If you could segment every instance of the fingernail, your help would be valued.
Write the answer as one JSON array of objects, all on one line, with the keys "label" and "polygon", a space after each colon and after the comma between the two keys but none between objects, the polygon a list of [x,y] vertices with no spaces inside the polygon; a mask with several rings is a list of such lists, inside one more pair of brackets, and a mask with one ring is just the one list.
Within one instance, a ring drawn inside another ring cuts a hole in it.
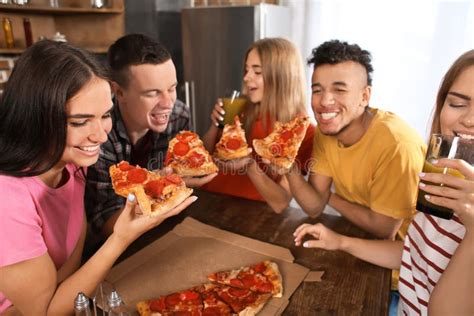
[{"label": "fingernail", "polygon": [[426,184],[425,184],[421,182],[419,183],[419,187],[423,188],[426,187]]},{"label": "fingernail", "polygon": [[424,196],[426,200],[430,200],[431,198],[431,196],[426,194],[424,195],[426,196]]},{"label": "fingernail", "polygon": [[308,242],[304,242],[303,245],[303,247],[308,248],[309,247],[309,243]]},{"label": "fingernail", "polygon": [[219,120],[222,121],[225,119],[222,117],[220,117]]},{"label": "fingernail", "polygon": [[426,175],[425,173],[421,172],[420,174],[419,172],[419,177],[422,178]]},{"label": "fingernail", "polygon": [[221,111],[220,112],[221,115],[225,115],[225,111],[223,110]]},{"label": "fingernail", "polygon": [[198,198],[197,196],[192,196],[191,199],[191,203],[195,202]]},{"label": "fingernail", "polygon": [[432,162],[431,160],[432,164],[436,164],[440,161],[436,160],[432,160]]},{"label": "fingernail", "polygon": [[218,128],[219,125],[216,121],[215,126],[217,126]]},{"label": "fingernail", "polygon": [[135,201],[135,195],[131,193],[129,193],[127,199],[130,203],[131,202]]}]

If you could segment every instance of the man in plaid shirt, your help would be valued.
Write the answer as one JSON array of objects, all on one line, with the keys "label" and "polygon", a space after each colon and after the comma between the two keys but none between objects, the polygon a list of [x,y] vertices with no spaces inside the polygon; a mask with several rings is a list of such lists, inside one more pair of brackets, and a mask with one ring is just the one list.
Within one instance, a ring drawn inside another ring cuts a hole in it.
[{"label": "man in plaid shirt", "polygon": [[[131,34],[118,39],[108,50],[108,59],[112,75],[112,90],[115,96],[112,114],[113,127],[108,136],[108,141],[102,145],[99,159],[96,164],[88,168],[85,201],[88,218],[95,232],[100,232],[107,237],[112,231],[116,220],[125,203],[125,199],[115,194],[113,190],[109,173],[110,166],[124,160],[136,165],[153,170],[162,168],[169,142],[180,130],[189,130],[191,125],[189,108],[176,98],[177,77],[175,67],[169,53],[164,46],[143,35]],[[188,186],[199,186],[211,180],[215,174],[199,179],[185,179]]]}]

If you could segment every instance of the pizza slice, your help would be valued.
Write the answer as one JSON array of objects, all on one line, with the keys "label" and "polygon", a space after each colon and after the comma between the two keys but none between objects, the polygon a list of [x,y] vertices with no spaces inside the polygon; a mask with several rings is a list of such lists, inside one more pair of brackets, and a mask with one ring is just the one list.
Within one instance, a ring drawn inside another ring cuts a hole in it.
[{"label": "pizza slice", "polygon": [[308,117],[297,117],[290,122],[284,123],[276,122],[274,126],[273,132],[263,139],[253,140],[253,147],[258,155],[279,167],[289,169],[294,162],[310,122]]},{"label": "pizza slice", "polygon": [[165,213],[182,203],[188,197],[192,194],[193,190],[187,187],[182,179],[178,175],[174,174],[163,176],[138,166],[131,166],[127,161],[123,161],[118,164],[112,165],[109,169],[113,188],[117,194],[126,198],[130,192],[134,194],[143,213],[150,216],[156,216]]},{"label": "pizza slice", "polygon": [[204,148],[203,144],[198,135],[190,131],[181,131],[170,141],[166,158],[165,163],[166,166],[170,166],[179,176],[202,176],[217,172],[218,168],[213,161],[208,151]]},{"label": "pizza slice", "polygon": [[221,137],[215,148],[214,157],[223,160],[231,160],[241,158],[248,156],[249,152],[247,142],[245,137],[245,133],[241,126],[242,125],[240,121],[238,116],[234,116],[234,124],[226,124]]},{"label": "pizza slice", "polygon": [[266,303],[272,296],[270,293],[260,293],[254,292],[248,289],[242,289],[220,284],[212,284],[212,289],[217,295],[217,297],[229,305],[234,313],[240,316],[251,316],[255,315],[263,308]]},{"label": "pizza slice", "polygon": [[201,316],[204,307],[202,297],[199,291],[199,287],[198,287],[162,296],[156,299],[139,301],[136,305],[137,310],[141,316],[173,316],[178,315]]},{"label": "pizza slice", "polygon": [[282,278],[277,264],[267,260],[251,266],[242,267],[238,269],[218,272],[208,275],[208,279],[213,282],[230,286],[241,289],[246,289],[260,293],[269,293],[275,297],[282,297],[283,289]]}]

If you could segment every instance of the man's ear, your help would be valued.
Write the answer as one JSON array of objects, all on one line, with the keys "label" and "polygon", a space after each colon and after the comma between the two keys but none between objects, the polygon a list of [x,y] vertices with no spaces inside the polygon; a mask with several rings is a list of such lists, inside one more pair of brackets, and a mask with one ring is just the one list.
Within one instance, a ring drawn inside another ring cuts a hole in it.
[{"label": "man's ear", "polygon": [[369,105],[371,94],[371,86],[367,85],[363,90],[362,95],[362,106],[365,107],[368,105]]},{"label": "man's ear", "polygon": [[117,99],[119,100],[123,98],[124,94],[123,89],[117,82],[113,81],[111,83],[111,88],[112,92]]}]

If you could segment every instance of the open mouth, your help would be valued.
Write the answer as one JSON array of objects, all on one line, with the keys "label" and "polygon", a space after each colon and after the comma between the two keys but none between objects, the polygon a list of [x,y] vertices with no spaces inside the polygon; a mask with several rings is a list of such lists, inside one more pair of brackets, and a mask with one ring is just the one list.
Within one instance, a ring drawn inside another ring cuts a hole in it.
[{"label": "open mouth", "polygon": [[166,124],[168,121],[169,117],[169,113],[160,113],[156,114],[151,114],[152,121],[158,124]]}]

